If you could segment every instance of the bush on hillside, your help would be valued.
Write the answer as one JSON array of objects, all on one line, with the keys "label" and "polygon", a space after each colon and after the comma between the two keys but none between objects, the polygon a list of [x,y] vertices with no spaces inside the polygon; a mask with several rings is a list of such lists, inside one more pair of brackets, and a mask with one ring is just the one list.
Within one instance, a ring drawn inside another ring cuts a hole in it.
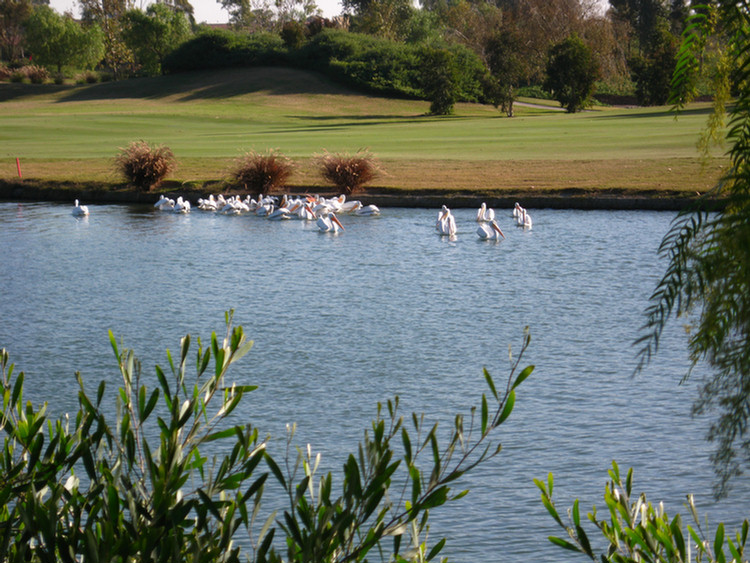
[{"label": "bush on hillside", "polygon": [[130,183],[142,191],[148,191],[156,187],[172,172],[176,169],[176,163],[173,153],[167,146],[152,146],[143,140],[132,142],[127,148],[121,149],[120,153],[115,159],[116,168]]},{"label": "bush on hillside", "polygon": [[193,38],[185,42],[166,56],[161,66],[165,73],[182,72],[196,70],[210,70],[218,68],[241,67],[264,65],[286,64],[288,60],[283,40],[278,34],[267,33],[239,34],[224,30],[208,30],[198,34]]},{"label": "bush on hillside", "polygon": [[[297,64],[305,68],[320,69],[333,79],[359,89],[379,94],[416,98],[429,98],[423,88],[425,67],[422,58],[424,47],[361,34],[332,29],[327,29],[312,38],[294,55]],[[446,49],[454,60],[456,93],[458,100],[476,102],[482,99],[482,77],[485,71],[483,63],[474,52],[460,45],[440,42],[432,48]]]},{"label": "bush on hillside", "polygon": [[255,193],[266,194],[273,190],[283,187],[293,172],[294,168],[292,161],[283,155],[270,150],[264,154],[253,151],[248,152],[237,159],[231,174],[233,180],[248,190]]},{"label": "bush on hillside", "polygon": [[333,184],[339,191],[348,195],[361,189],[365,184],[370,182],[379,175],[379,168],[373,155],[369,151],[361,150],[354,155],[343,153],[326,153],[316,158],[322,177]]}]

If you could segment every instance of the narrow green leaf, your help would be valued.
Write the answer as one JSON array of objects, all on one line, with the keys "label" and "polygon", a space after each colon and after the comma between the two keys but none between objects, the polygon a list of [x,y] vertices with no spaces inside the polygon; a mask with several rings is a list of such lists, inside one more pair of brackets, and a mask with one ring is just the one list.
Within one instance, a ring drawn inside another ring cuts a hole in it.
[{"label": "narrow green leaf", "polygon": [[407,465],[411,465],[412,455],[412,450],[410,438],[407,431],[405,427],[403,427],[401,433],[403,445],[404,446],[405,458]]},{"label": "narrow green leaf", "polygon": [[520,385],[524,381],[529,377],[535,368],[535,365],[529,365],[521,371],[521,372],[515,380],[513,384],[511,389],[514,389]]},{"label": "narrow green leaf", "polygon": [[283,488],[286,488],[286,481],[283,474],[278,466],[271,456],[264,452],[263,457],[269,467],[274,475],[281,484]]},{"label": "narrow green leaf", "polygon": [[513,409],[515,400],[515,391],[511,390],[506,398],[506,402],[501,413],[498,418],[494,425],[494,426],[498,426],[504,422],[510,415]]},{"label": "narrow green leaf", "polygon": [[432,548],[427,556],[426,561],[430,561],[434,559],[440,552],[446,544],[446,538],[443,538]]},{"label": "narrow green leaf", "polygon": [[488,416],[488,406],[486,397],[483,393],[481,401],[481,432],[484,436],[487,430]]},{"label": "narrow green leaf", "polygon": [[17,404],[22,400],[23,387],[24,381],[24,372],[20,372],[17,378],[13,388],[11,401],[13,406]]},{"label": "narrow green leaf", "polygon": [[492,394],[496,401],[500,399],[497,391],[493,380],[490,374],[486,368],[483,368],[483,373],[486,381],[492,393]]},{"label": "narrow green leaf", "polygon": [[556,545],[569,550],[577,552],[582,552],[578,547],[571,543],[558,537],[550,536],[548,538],[550,542]]}]

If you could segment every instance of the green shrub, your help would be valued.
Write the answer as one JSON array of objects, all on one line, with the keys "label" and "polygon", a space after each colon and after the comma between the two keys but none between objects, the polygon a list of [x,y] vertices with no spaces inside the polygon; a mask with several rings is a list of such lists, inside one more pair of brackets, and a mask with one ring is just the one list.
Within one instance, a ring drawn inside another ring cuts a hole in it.
[{"label": "green shrub", "polygon": [[83,72],[76,75],[75,80],[76,84],[93,84],[99,82],[101,76],[95,71],[88,70]]},{"label": "green shrub", "polygon": [[130,183],[142,191],[148,191],[158,186],[177,167],[174,156],[170,149],[164,146],[152,146],[143,140],[132,142],[127,148],[121,149],[120,153],[115,159],[116,168]]},{"label": "green shrub", "polygon": [[9,81],[15,83],[21,83],[27,80],[27,76],[25,72],[21,69],[15,69],[10,72]]},{"label": "green shrub", "polygon": [[225,30],[208,30],[198,34],[193,38],[183,43],[164,58],[162,68],[165,73],[169,73],[220,68],[264,65],[285,64],[289,61],[283,41],[279,35],[270,33],[239,34]]},{"label": "green shrub", "polygon": [[361,150],[354,155],[343,153],[332,154],[327,152],[316,158],[322,177],[330,182],[340,191],[348,195],[358,190],[378,176],[379,168],[373,155],[367,151]]},{"label": "green shrub", "polygon": [[275,189],[282,188],[294,171],[294,166],[289,158],[270,150],[264,154],[251,151],[236,159],[231,175],[233,180],[248,190],[257,193],[266,194]]},{"label": "green shrub", "polygon": [[[157,387],[149,390],[134,352],[120,347],[110,331],[110,341],[120,373],[121,388],[110,396],[103,380],[91,396],[78,374],[78,412],[66,419],[48,420],[45,406],[37,409],[23,398],[24,373],[16,374],[5,349],[0,351],[0,376],[4,399],[0,407],[0,472],[4,481],[0,491],[0,543],[5,561],[74,561],[82,554],[87,561],[148,561],[208,563],[238,563],[247,559],[233,540],[236,532],[251,539],[251,562],[367,561],[369,552],[389,561],[433,561],[446,543],[445,537],[429,548],[426,536],[430,511],[469,492],[450,488],[463,474],[497,456],[501,449],[492,436],[513,411],[516,389],[532,372],[532,365],[516,373],[530,340],[527,332],[504,385],[497,388],[487,370],[483,371],[489,391],[466,420],[458,414],[441,448],[436,425],[427,427],[423,416],[401,417],[398,398],[378,407],[373,426],[344,464],[340,493],[334,492],[332,474],[316,477],[318,456],[299,447],[296,461],[289,458],[295,427],[287,436],[286,459],[276,461],[256,427],[231,422],[234,410],[255,387],[227,382],[229,368],[252,348],[241,327],[233,327],[230,311],[223,340],[213,334],[207,347],[197,340],[197,354],[191,352],[191,337],[184,337],[174,358],[167,350],[169,369],[156,368]],[[275,481],[289,503],[277,519],[275,511],[263,519],[262,494]],[[222,454],[208,456],[207,448]],[[274,546],[275,535],[285,536]]]}]

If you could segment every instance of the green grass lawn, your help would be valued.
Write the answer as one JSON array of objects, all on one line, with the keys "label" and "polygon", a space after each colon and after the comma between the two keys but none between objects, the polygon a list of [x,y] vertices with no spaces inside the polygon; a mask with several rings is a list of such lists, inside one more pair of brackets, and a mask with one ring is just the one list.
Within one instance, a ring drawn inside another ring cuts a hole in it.
[{"label": "green grass lawn", "polygon": [[677,119],[665,108],[633,109],[603,108],[572,115],[551,109],[518,106],[515,118],[506,118],[494,107],[459,103],[453,116],[439,118],[426,115],[429,102],[376,98],[344,89],[317,74],[285,68],[255,68],[196,73],[81,86],[36,85],[0,83],[0,178],[16,177],[15,159],[20,158],[25,176],[44,179],[114,181],[111,163],[119,148],[139,139],[169,146],[181,164],[174,178],[180,181],[222,179],[233,158],[248,150],[275,149],[300,162],[300,171],[292,183],[317,184],[310,157],[323,152],[353,152],[365,147],[377,156],[386,172],[379,181],[381,185],[411,188],[467,187],[491,183],[494,187],[521,187],[525,181],[552,188],[558,186],[595,187],[649,188],[649,177],[635,179],[630,171],[651,171],[653,187],[681,190],[704,189],[713,182],[723,161],[718,151],[705,173],[700,173],[696,141],[710,109],[706,104],[692,106]]}]

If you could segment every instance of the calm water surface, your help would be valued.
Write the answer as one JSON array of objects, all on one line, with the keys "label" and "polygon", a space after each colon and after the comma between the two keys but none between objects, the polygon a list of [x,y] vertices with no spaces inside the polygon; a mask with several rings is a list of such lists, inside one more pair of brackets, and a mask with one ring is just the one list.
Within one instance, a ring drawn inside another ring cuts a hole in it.
[{"label": "calm water surface", "polygon": [[176,350],[184,333],[206,338],[223,329],[224,312],[230,309],[256,345],[232,372],[235,380],[261,386],[246,400],[242,417],[282,442],[286,423],[297,422],[297,444],[311,444],[337,478],[346,453],[354,450],[379,403],[399,394],[406,414],[416,410],[449,427],[456,412],[465,412],[484,393],[483,366],[500,382],[508,372],[508,345],[519,350],[524,326],[530,326],[533,341],[524,362],[537,368],[520,389],[515,412],[500,434],[503,453],[458,485],[473,492],[433,517],[433,537],[450,536],[444,553],[457,562],[485,561],[576,560],[548,543],[546,536],[559,533],[541,504],[533,480],[554,472],[559,506],[565,509],[577,495],[584,507],[603,506],[602,493],[611,461],[635,469],[635,487],[654,501],[664,500],[669,512],[683,511],[684,494],[692,491],[711,522],[724,521],[732,527],[749,515],[750,485],[740,480],[731,498],[716,504],[709,498],[713,476],[704,439],[708,421],[689,417],[700,371],[688,385],[677,385],[687,366],[683,331],[676,323],[665,335],[660,353],[642,377],[631,379],[636,350],[633,346],[648,298],[663,268],[655,252],[673,213],[533,210],[534,230],[517,230],[507,209],[497,211],[507,239],[499,243],[480,241],[475,234],[474,209],[454,210],[460,231],[453,241],[434,233],[435,209],[384,209],[381,217],[341,217],[347,231],[334,235],[317,233],[313,225],[298,221],[272,222],[252,216],[230,217],[194,212],[188,216],[157,213],[148,206],[91,205],[88,219],[73,219],[69,205],[0,202],[0,344],[27,376],[27,393],[34,401],[47,400],[56,413],[76,407],[75,371],[92,385],[104,378],[116,385],[118,376],[106,331],[110,330],[142,359],[145,374],[155,382],[153,365],[166,366],[165,348]]}]

